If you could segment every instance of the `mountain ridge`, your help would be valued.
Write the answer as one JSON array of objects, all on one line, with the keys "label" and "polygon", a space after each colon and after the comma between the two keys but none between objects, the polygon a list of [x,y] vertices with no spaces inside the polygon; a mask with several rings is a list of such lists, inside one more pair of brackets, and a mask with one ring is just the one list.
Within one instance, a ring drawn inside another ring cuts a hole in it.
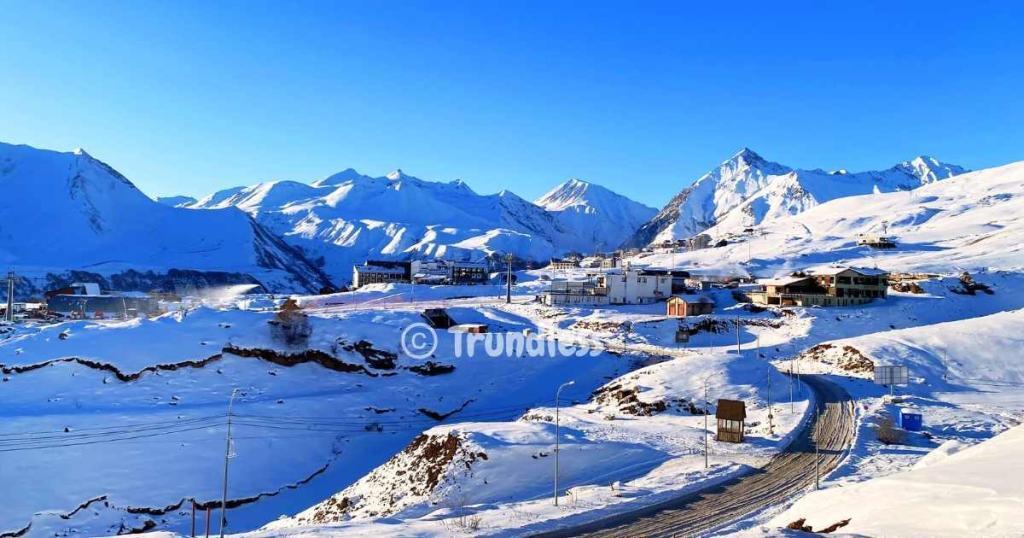
[{"label": "mountain ridge", "polygon": [[844,170],[830,172],[819,169],[804,170],[769,161],[748,148],[743,148],[676,194],[651,220],[643,224],[622,246],[635,248],[665,241],[687,238],[715,227],[719,231],[739,232],[748,227],[786,215],[796,214],[828,200],[873,192],[886,192],[911,189],[966,172],[964,168],[923,156],[902,162],[886,170],[849,173]]}]

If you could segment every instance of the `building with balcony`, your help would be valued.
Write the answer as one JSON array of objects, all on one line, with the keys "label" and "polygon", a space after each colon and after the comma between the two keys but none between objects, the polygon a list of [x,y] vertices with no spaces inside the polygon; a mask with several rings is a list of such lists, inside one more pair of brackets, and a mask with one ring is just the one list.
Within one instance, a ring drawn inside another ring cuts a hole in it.
[{"label": "building with balcony", "polygon": [[878,298],[886,298],[888,286],[888,273],[882,270],[844,267],[827,267],[814,269],[784,277],[759,281],[763,289],[748,293],[749,298],[756,304],[787,306],[846,306],[864,304]]}]

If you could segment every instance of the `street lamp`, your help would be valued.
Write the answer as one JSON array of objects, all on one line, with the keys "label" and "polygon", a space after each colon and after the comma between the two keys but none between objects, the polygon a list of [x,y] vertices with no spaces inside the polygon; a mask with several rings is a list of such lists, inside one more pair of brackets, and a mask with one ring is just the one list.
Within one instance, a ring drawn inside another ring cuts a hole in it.
[{"label": "street lamp", "polygon": [[574,381],[571,380],[560,385],[556,391],[555,404],[556,411],[555,430],[555,460],[554,483],[554,502],[555,506],[558,506],[558,502],[559,490],[558,486],[559,464],[559,399],[562,389],[569,386],[574,385]]},{"label": "street lamp", "polygon": [[220,538],[223,538],[226,524],[226,507],[228,488],[228,469],[229,459],[234,456],[231,451],[232,441],[231,437],[232,413],[233,402],[240,389],[234,387],[230,396],[227,417],[226,449],[225,451],[222,504],[220,527]]},{"label": "street lamp", "polygon": [[705,468],[709,468],[709,456],[708,433],[708,408],[709,404],[708,395],[708,390],[707,386],[708,380],[716,374],[712,373],[707,376],[703,379],[704,397],[704,442]]}]

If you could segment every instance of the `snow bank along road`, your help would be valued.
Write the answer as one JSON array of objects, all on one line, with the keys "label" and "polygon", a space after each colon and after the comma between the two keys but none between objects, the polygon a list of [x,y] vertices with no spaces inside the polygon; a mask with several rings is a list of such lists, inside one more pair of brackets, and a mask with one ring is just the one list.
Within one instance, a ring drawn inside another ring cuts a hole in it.
[{"label": "snow bank along road", "polygon": [[816,394],[819,416],[816,423],[818,434],[818,456],[815,452],[813,419],[808,422],[786,450],[775,457],[765,466],[706,489],[655,505],[578,526],[536,535],[547,538],[576,536],[621,537],[697,536],[736,521],[759,510],[791,500],[815,484],[815,457],[822,477],[837,466],[845,456],[853,440],[856,427],[854,402],[845,390],[821,376],[805,375],[803,379]]}]

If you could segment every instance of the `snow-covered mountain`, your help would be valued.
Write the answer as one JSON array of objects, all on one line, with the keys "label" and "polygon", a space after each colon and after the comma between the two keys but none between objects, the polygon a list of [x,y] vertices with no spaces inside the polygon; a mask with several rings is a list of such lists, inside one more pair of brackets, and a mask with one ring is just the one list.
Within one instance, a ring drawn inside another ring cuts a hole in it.
[{"label": "snow-covered mountain", "polygon": [[795,215],[824,202],[843,197],[880,192],[908,190],[966,172],[963,168],[923,156],[899,164],[887,170],[852,173],[844,171],[800,170],[766,160],[749,149],[744,148],[675,196],[655,217],[638,229],[627,242],[627,246],[638,247],[667,240],[687,238],[715,226],[719,232],[734,232],[788,215]]},{"label": "snow-covered mountain", "polygon": [[234,210],[202,212],[173,208],[150,199],[114,169],[81,150],[65,153],[0,143],[0,185],[4,194],[0,202],[0,266],[12,268],[28,279],[32,290],[60,279],[59,275],[77,271],[112,277],[130,270],[142,286],[172,269],[230,273],[253,278],[274,290],[315,290],[328,283],[324,274],[305,260],[300,254],[244,214]]},{"label": "snow-covered mountain", "polygon": [[177,196],[173,196],[155,197],[154,200],[159,203],[173,207],[177,207],[195,203],[197,200],[190,196],[179,195]]},{"label": "snow-covered mountain", "polygon": [[[1002,166],[967,172],[945,180],[932,182],[912,190],[844,197],[822,203],[795,215],[781,217],[767,222],[754,234],[746,234],[724,246],[674,255],[658,254],[640,257],[636,262],[660,266],[673,263],[698,271],[713,274],[752,274],[760,276],[783,274],[824,263],[883,268],[892,271],[926,272],[1020,270],[1024,267],[1024,226],[1018,216],[1024,213],[1024,161]],[[857,244],[859,234],[886,234],[895,237],[897,248],[877,250]],[[727,235],[719,226],[730,225],[725,222],[707,230],[714,238]]]},{"label": "snow-covered mountain", "polygon": [[[352,265],[374,257],[405,258],[415,256],[438,257],[453,259],[479,259],[489,254],[510,252],[523,259],[540,260],[572,250],[589,252],[617,244],[654,211],[603,188],[573,180],[544,196],[542,206],[532,203],[507,190],[491,195],[479,195],[460,179],[448,183],[423,180],[397,170],[383,177],[370,177],[349,169],[309,184],[292,181],[269,181],[246,187],[236,187],[211,194],[186,207],[197,209],[237,207],[303,250],[312,259],[323,260],[324,267],[338,282],[349,279]],[[600,236],[604,232],[615,236],[606,240]]]},{"label": "snow-covered mountain", "polygon": [[576,237],[589,243],[591,247],[587,252],[594,250],[605,251],[614,249],[628,239],[632,233],[656,214],[657,210],[634,201],[600,186],[578,179],[570,179],[550,191],[535,201],[537,205],[552,213],[565,229],[571,230]]}]

